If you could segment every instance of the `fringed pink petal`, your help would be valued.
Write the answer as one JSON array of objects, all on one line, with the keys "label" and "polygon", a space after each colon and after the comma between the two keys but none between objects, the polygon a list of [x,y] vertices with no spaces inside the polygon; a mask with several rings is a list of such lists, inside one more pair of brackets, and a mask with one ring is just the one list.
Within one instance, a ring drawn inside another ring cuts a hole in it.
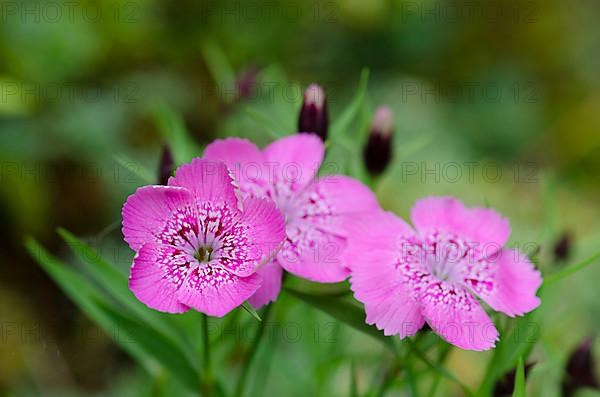
[{"label": "fringed pink petal", "polygon": [[256,310],[267,304],[276,300],[281,290],[283,271],[282,267],[279,265],[277,261],[272,261],[261,267],[257,272],[262,278],[262,284],[258,290],[250,297],[249,302]]},{"label": "fringed pink petal", "polygon": [[222,317],[251,297],[260,286],[261,282],[261,277],[255,273],[247,277],[239,277],[219,267],[205,266],[201,266],[191,270],[176,294],[177,299],[182,303],[196,310],[211,316]]},{"label": "fringed pink petal", "polygon": [[222,202],[234,208],[238,207],[238,201],[235,190],[233,178],[225,164],[220,161],[214,161],[195,158],[191,163],[182,165],[178,168],[174,177],[169,178],[168,185],[184,187],[191,191],[198,201],[207,201],[215,203]]},{"label": "fringed pink petal", "polygon": [[191,192],[186,189],[179,187],[157,186],[145,186],[138,189],[133,195],[129,196],[123,207],[122,212],[123,223],[122,230],[125,240],[134,251],[139,250],[144,243],[157,240],[156,235],[162,231],[165,225],[175,211],[187,208],[193,207],[194,198]]},{"label": "fringed pink petal", "polygon": [[410,236],[414,234],[411,228],[403,221],[392,213],[381,211],[375,211],[348,219],[346,223],[348,231],[348,246],[344,256],[345,262],[351,270],[351,287],[357,300],[364,303],[368,324],[374,324],[387,335],[398,335],[402,338],[413,335],[423,326],[424,322],[420,307],[410,292],[401,272],[397,268],[398,259],[401,253],[399,248],[404,240],[402,236]]},{"label": "fringed pink petal", "polygon": [[263,154],[258,147],[248,140],[239,138],[228,138],[214,141],[206,147],[203,158],[210,161],[223,161],[232,173],[236,182],[243,193],[264,197],[269,189],[270,170]]},{"label": "fringed pink petal", "polygon": [[491,251],[494,247],[498,250],[505,245],[510,234],[510,227],[508,221],[492,209],[482,208],[467,208],[457,199],[450,197],[429,197],[417,201],[411,212],[412,221],[417,230],[423,235],[435,231],[452,233],[466,240],[469,244],[476,245],[483,251]]},{"label": "fringed pink petal", "polygon": [[135,256],[129,279],[129,288],[138,299],[149,307],[163,312],[174,313],[181,313],[190,309],[176,298],[176,292],[186,276],[187,270],[185,266],[187,262],[186,258],[176,247],[148,243],[143,246]]},{"label": "fringed pink petal", "polygon": [[273,171],[272,180],[273,184],[281,184],[287,186],[293,191],[298,191],[316,179],[318,171],[324,156],[324,147],[322,141],[316,135],[312,134],[301,133],[282,138],[272,143],[265,148],[263,152],[266,160]]},{"label": "fringed pink petal", "polygon": [[423,308],[423,314],[426,320],[433,330],[447,341],[463,349],[481,351],[490,349],[494,347],[499,335],[494,325],[474,296],[464,288],[455,286],[436,280],[431,276],[429,285],[422,291],[420,301]]},{"label": "fringed pink petal", "polygon": [[500,311],[512,317],[522,315],[533,310],[539,306],[541,300],[536,296],[536,292],[542,283],[542,278],[529,259],[517,250],[503,249],[488,258],[477,263],[466,276],[465,283],[484,301],[495,310]]},{"label": "fringed pink petal", "polygon": [[285,238],[285,223],[283,215],[271,200],[252,197],[248,197],[243,200],[243,210],[241,219],[247,226],[247,232],[252,253],[252,257],[256,260],[257,267],[272,260],[280,249]]},{"label": "fringed pink petal", "polygon": [[320,230],[309,222],[295,222],[287,227],[287,239],[277,257],[278,261],[285,270],[300,277],[317,282],[339,282],[345,280],[348,275],[348,271],[343,262],[343,252],[346,246],[345,239]]}]

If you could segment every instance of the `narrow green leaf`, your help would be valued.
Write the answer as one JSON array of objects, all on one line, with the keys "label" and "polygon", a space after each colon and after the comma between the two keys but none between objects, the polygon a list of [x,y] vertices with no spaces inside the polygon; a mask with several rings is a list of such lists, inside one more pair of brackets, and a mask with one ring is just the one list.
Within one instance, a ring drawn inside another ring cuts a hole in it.
[{"label": "narrow green leaf", "polygon": [[259,315],[253,307],[246,301],[242,304],[242,306],[241,307],[259,322],[262,321],[262,320]]},{"label": "narrow green leaf", "polygon": [[396,155],[398,159],[403,159],[416,153],[427,146],[433,139],[431,135],[422,135],[398,147],[397,155]]},{"label": "narrow green leaf", "polygon": [[[451,345],[447,343],[442,343],[439,347],[438,357],[436,365],[443,366],[444,362],[451,350]],[[431,386],[427,395],[429,397],[435,397],[438,388],[441,380],[441,373],[436,373],[432,382],[431,381]]]},{"label": "narrow green leaf", "polygon": [[244,361],[244,365],[235,389],[235,396],[243,397],[245,392],[247,391],[247,381],[250,369],[254,361],[262,341],[269,316],[275,304],[273,303],[266,306],[263,311],[263,316],[266,321],[261,321],[250,350]]},{"label": "narrow green leaf", "polygon": [[599,252],[577,264],[573,265],[567,266],[560,271],[551,275],[545,276],[543,286],[546,287],[571,275],[579,271],[584,269],[590,265],[594,263],[600,259],[600,252]]},{"label": "narrow green leaf", "polygon": [[405,378],[406,378],[410,392],[410,396],[415,397],[421,396],[420,395],[419,390],[417,384],[417,377],[414,370],[412,366],[412,362],[408,359],[406,363],[405,363],[404,367],[406,374]]},{"label": "narrow green leaf", "polygon": [[[93,290],[87,281],[67,268],[63,263],[59,261],[49,253],[31,237],[27,237],[25,241],[26,248],[32,257],[74,303],[78,305],[83,312],[87,314],[90,318],[97,322],[114,337],[114,332],[115,324],[110,322],[109,318],[99,309],[92,299],[94,296],[98,297],[98,292]],[[160,363],[142,349],[136,344],[127,344],[122,347],[129,353],[149,372],[155,374],[160,370]],[[114,338],[117,343],[122,344],[124,339]]]},{"label": "narrow green leaf", "polygon": [[538,311],[538,309],[522,317],[517,318],[515,321],[511,322],[508,329],[501,332],[500,340],[495,347],[492,358],[488,363],[485,375],[477,394],[479,397],[486,397],[491,395],[493,387],[497,380],[505,373],[511,370],[516,364],[520,356],[526,359],[533,348],[539,340],[539,327],[535,321]]},{"label": "narrow green leaf", "polygon": [[351,102],[333,123],[330,129],[329,138],[325,143],[328,148],[324,165],[330,167],[334,167],[335,173],[348,174],[365,181],[366,172],[357,161],[350,161],[360,156],[359,150],[362,137],[359,133],[362,128],[359,118],[365,113],[365,100],[369,73],[368,69],[363,69],[357,90]]},{"label": "narrow green leaf", "polygon": [[202,54],[210,72],[215,82],[227,84],[231,86],[235,80],[235,73],[224,52],[214,40],[206,40],[201,47]]},{"label": "narrow green leaf", "polygon": [[515,380],[515,384],[513,393],[512,397],[526,397],[526,388],[523,357],[519,357],[519,358],[516,370]]},{"label": "narrow green leaf", "polygon": [[282,138],[285,135],[280,132],[284,130],[284,128],[277,125],[273,118],[254,109],[249,106],[245,108],[245,113],[249,116],[269,134],[271,138],[276,139]]},{"label": "narrow green leaf", "polygon": [[186,128],[182,117],[171,109],[167,104],[162,103],[154,107],[152,113],[158,125],[161,134],[171,150],[176,164],[179,165],[190,161],[195,157],[201,155],[200,149],[191,138]]},{"label": "narrow green leaf", "polygon": [[151,373],[155,374],[159,373],[162,366],[170,371],[174,378],[178,379],[185,386],[193,390],[198,390],[199,384],[196,367],[176,345],[138,319],[133,313],[129,313],[109,300],[91,283],[49,253],[32,238],[28,237],[25,242],[26,247],[30,254],[71,300],[80,307],[82,311],[109,333],[117,343]]},{"label": "narrow green leaf", "polygon": [[123,154],[117,154],[113,156],[115,160],[120,166],[124,168],[127,179],[131,179],[128,177],[135,175],[140,178],[140,182],[151,184],[155,184],[157,180],[156,175],[151,172],[146,168],[142,166],[137,162]]},{"label": "narrow green leaf", "polygon": [[180,344],[181,351],[187,351],[188,344],[185,340],[185,336],[175,326],[169,319],[167,315],[159,313],[147,307],[138,301],[131,292],[128,287],[128,283],[127,276],[120,271],[113,265],[106,261],[100,254],[98,249],[82,241],[65,229],[59,228],[58,233],[72,250],[76,253],[82,264],[95,281],[104,288],[106,292],[116,299],[122,305],[133,312],[141,319],[173,342]]},{"label": "narrow green leaf", "polygon": [[179,380],[185,385],[192,390],[196,390],[199,386],[197,368],[178,347],[141,321],[134,320],[128,315],[123,313],[121,309],[113,305],[109,305],[106,301],[99,301],[98,306],[113,323],[119,324],[119,338],[129,343],[138,345],[158,360],[164,367],[170,371],[173,377]]},{"label": "narrow green leaf", "polygon": [[358,397],[358,390],[356,372],[356,366],[354,360],[351,362],[350,371],[350,397]]},{"label": "narrow green leaf", "polygon": [[366,96],[369,76],[369,69],[362,69],[361,75],[356,93],[351,103],[336,120],[332,125],[330,135],[335,141],[337,136],[346,135],[346,133],[361,110]]},{"label": "narrow green leaf", "polygon": [[417,356],[422,362],[437,373],[446,378],[452,381],[462,388],[464,394],[469,397],[473,395],[473,392],[463,383],[449,370],[439,363],[432,362],[419,348],[414,341],[407,337],[406,342],[409,347],[411,352]]},{"label": "narrow green leaf", "polygon": [[385,337],[383,333],[372,326],[365,324],[365,315],[363,310],[356,306],[335,296],[328,297],[326,296],[315,296],[286,287],[286,291],[308,304],[328,314],[338,320],[343,322],[353,328],[375,338],[393,350],[394,346],[390,338]]}]

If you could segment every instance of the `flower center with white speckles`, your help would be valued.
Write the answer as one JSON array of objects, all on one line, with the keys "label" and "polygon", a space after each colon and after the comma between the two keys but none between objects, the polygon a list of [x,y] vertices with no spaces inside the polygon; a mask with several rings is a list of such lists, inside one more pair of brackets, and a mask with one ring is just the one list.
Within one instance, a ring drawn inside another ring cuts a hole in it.
[{"label": "flower center with white speckles", "polygon": [[[396,266],[416,297],[433,285],[443,285],[448,288],[472,286],[472,281],[478,283],[487,278],[487,272],[485,268],[485,261],[480,260],[480,251],[477,246],[469,243],[456,235],[434,231],[420,236],[409,236],[400,238],[400,253]],[[478,276],[476,280],[470,280],[470,275],[474,274]]]},{"label": "flower center with white speckles", "polygon": [[463,273],[465,262],[469,260],[470,254],[472,254],[472,248],[457,236],[435,232],[427,235],[422,239],[421,251],[421,260],[426,270],[440,281],[446,282],[452,284],[462,283],[463,278]]},{"label": "flower center with white speckles", "polygon": [[174,212],[165,224],[162,231],[156,237],[164,244],[175,248],[174,252],[177,256],[178,268],[182,271],[192,270],[197,271],[214,271],[217,267],[225,271],[247,273],[254,265],[251,248],[248,240],[247,225],[240,221],[238,213],[233,209],[222,203],[201,202],[194,205],[180,208]]}]

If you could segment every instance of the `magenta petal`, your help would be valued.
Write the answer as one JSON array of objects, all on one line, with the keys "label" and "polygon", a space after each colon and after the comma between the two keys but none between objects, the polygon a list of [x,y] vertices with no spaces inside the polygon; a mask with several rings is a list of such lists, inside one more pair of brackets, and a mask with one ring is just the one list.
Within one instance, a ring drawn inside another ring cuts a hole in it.
[{"label": "magenta petal", "polygon": [[454,286],[441,282],[433,282],[422,292],[421,301],[423,308],[423,314],[433,330],[447,341],[463,349],[482,351],[494,347],[499,335],[493,323],[474,296],[464,288]]},{"label": "magenta petal", "polygon": [[351,287],[357,300],[364,303],[367,316],[367,323],[374,324],[387,335],[397,334],[402,338],[413,335],[423,326],[424,322],[420,307],[410,294],[407,286],[403,281],[401,272],[395,268],[400,252],[398,247],[402,236],[410,236],[414,234],[411,228],[403,221],[392,213],[379,210],[363,214],[347,220],[347,226],[349,235],[347,249],[345,253],[345,262],[351,270]]},{"label": "magenta petal", "polygon": [[343,281],[348,275],[343,255],[347,245],[346,240],[348,233],[348,223],[365,213],[379,210],[375,196],[368,188],[352,178],[335,175],[331,180],[315,183],[309,187],[293,201],[293,209],[289,210],[288,224],[286,229],[288,240],[278,258],[281,265],[288,271],[301,277],[318,282],[336,282]]},{"label": "magenta petal", "polygon": [[324,156],[324,147],[320,138],[313,134],[308,134],[303,133],[285,137],[272,143],[265,148],[263,152],[266,160],[272,171],[272,182],[278,184],[282,183],[291,187],[293,191],[297,191],[315,179]]},{"label": "magenta petal", "polygon": [[276,300],[281,290],[283,271],[282,267],[274,260],[259,268],[257,272],[263,279],[261,287],[250,297],[249,302],[256,310],[267,304]]},{"label": "magenta petal", "polygon": [[443,231],[453,233],[471,243],[478,245],[479,249],[491,252],[499,249],[506,244],[510,233],[509,221],[493,210],[485,208],[467,208],[457,199],[450,197],[429,197],[417,201],[411,212],[412,221],[416,228],[422,235],[434,231]]},{"label": "magenta petal", "polygon": [[367,187],[357,180],[346,176],[334,175],[313,184],[295,200],[295,206],[299,208],[295,217],[310,222],[321,230],[334,234],[339,237],[343,237],[347,235],[346,223],[362,213],[380,209],[375,194]]},{"label": "magenta petal", "polygon": [[250,297],[260,287],[261,281],[261,277],[255,273],[247,277],[239,277],[219,267],[203,266],[191,270],[177,292],[176,297],[180,302],[201,312],[211,316],[222,317],[240,305]]},{"label": "magenta petal", "polygon": [[311,222],[303,222],[295,222],[287,226],[288,239],[277,256],[277,260],[285,270],[296,275],[313,281],[326,283],[344,281],[349,273],[344,264],[342,254],[346,246],[345,239],[318,229]]},{"label": "magenta petal", "polygon": [[394,267],[395,256],[390,252],[366,250],[362,251],[356,250],[347,254],[352,257],[350,261],[352,268],[350,281],[352,290],[356,299],[364,304],[367,316],[365,321],[369,324],[375,324],[378,329],[383,329],[385,335],[398,335],[402,338],[413,335],[423,326],[424,322],[419,305],[410,295],[407,287],[403,282],[401,275]]},{"label": "magenta petal", "polygon": [[233,178],[230,173],[226,165],[220,161],[212,161],[196,158],[191,163],[182,165],[178,168],[174,177],[169,178],[168,185],[185,187],[192,192],[198,201],[224,202],[236,209],[238,205],[238,200],[235,191]]},{"label": "magenta petal", "polygon": [[138,299],[149,307],[163,312],[176,313],[181,313],[190,309],[185,305],[180,303],[175,296],[177,289],[185,277],[185,273],[181,271],[180,265],[185,262],[184,256],[179,255],[176,248],[167,246],[149,243],[143,246],[134,258],[129,280],[129,288]]},{"label": "magenta petal", "polygon": [[347,176],[339,175],[333,175],[324,177],[309,190],[315,192],[319,195],[324,197],[327,202],[330,206],[334,215],[339,215],[360,212],[369,210],[378,209],[379,205],[376,197],[372,190],[358,180]]},{"label": "magenta petal", "polygon": [[133,195],[129,196],[123,207],[122,212],[123,223],[122,230],[125,240],[134,251],[139,250],[144,243],[157,240],[155,234],[160,232],[174,210],[191,206],[194,202],[192,193],[184,188],[163,186],[145,186],[138,189]]},{"label": "magenta petal", "polygon": [[359,263],[353,259],[356,255],[363,251],[384,251],[388,253],[400,255],[407,237],[413,236],[415,233],[412,228],[399,217],[393,213],[381,210],[376,210],[363,213],[346,219],[343,226],[347,230],[348,238],[348,248],[346,253],[347,263],[351,269],[355,263]]},{"label": "magenta petal", "polygon": [[257,266],[265,263],[273,259],[281,247],[285,236],[285,223],[283,215],[271,200],[252,197],[248,197],[243,200],[243,205],[242,220],[248,227],[247,231],[252,252],[251,256],[256,262]]},{"label": "magenta petal", "polygon": [[263,155],[259,148],[251,142],[245,139],[235,138],[226,138],[228,139],[217,140],[208,145],[205,150],[203,158],[212,161],[223,161],[233,174],[243,193],[250,193],[262,196],[267,188],[269,177],[269,170]]},{"label": "magenta petal", "polygon": [[526,256],[516,250],[503,249],[491,257],[486,265],[487,273],[481,269],[466,281],[475,293],[491,307],[512,317],[530,312],[539,306],[541,300],[536,296],[536,292],[542,283],[541,275]]},{"label": "magenta petal", "polygon": [[236,138],[227,138],[225,139],[215,140],[206,147],[203,158],[207,160],[216,161],[222,161],[232,170],[244,165],[251,163],[261,163],[264,161],[263,156],[259,148],[253,143],[246,139]]}]

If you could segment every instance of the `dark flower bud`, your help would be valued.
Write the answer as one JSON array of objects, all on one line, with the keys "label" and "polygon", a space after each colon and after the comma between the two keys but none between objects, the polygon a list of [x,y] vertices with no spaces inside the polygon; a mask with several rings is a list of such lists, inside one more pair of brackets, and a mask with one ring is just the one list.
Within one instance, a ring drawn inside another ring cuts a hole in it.
[{"label": "dark flower bud", "polygon": [[236,84],[238,95],[239,100],[244,100],[249,98],[252,93],[251,90],[255,87],[258,75],[260,72],[260,68],[256,66],[249,66],[241,71],[236,78]]},{"label": "dark flower bud", "polygon": [[578,389],[585,387],[599,389],[599,384],[596,375],[595,361],[592,354],[593,338],[589,337],[581,343],[577,349],[571,354],[567,363],[563,383],[563,396],[568,397],[573,396]]},{"label": "dark flower bud", "polygon": [[364,150],[364,159],[366,168],[371,175],[376,176],[381,174],[388,166],[392,157],[392,145],[393,127],[392,112],[388,107],[382,106],[376,110],[367,144]]},{"label": "dark flower bud", "polygon": [[319,136],[324,141],[326,140],[328,128],[328,113],[326,97],[323,89],[318,84],[311,84],[304,93],[304,101],[300,113],[298,127],[299,132],[304,132],[313,133]]},{"label": "dark flower bud", "polygon": [[553,250],[555,262],[563,262],[569,258],[571,250],[572,242],[572,237],[570,233],[564,232],[555,244]]},{"label": "dark flower bud", "polygon": [[[493,397],[505,397],[512,396],[514,391],[516,375],[516,369],[513,369],[505,374],[505,375],[496,382],[493,393]],[[525,365],[524,370],[524,374],[526,378],[531,368],[536,364],[533,362]]]},{"label": "dark flower bud", "polygon": [[175,168],[174,165],[174,161],[170,149],[165,145],[162,151],[158,172],[159,185],[167,185],[168,180],[172,175]]}]

